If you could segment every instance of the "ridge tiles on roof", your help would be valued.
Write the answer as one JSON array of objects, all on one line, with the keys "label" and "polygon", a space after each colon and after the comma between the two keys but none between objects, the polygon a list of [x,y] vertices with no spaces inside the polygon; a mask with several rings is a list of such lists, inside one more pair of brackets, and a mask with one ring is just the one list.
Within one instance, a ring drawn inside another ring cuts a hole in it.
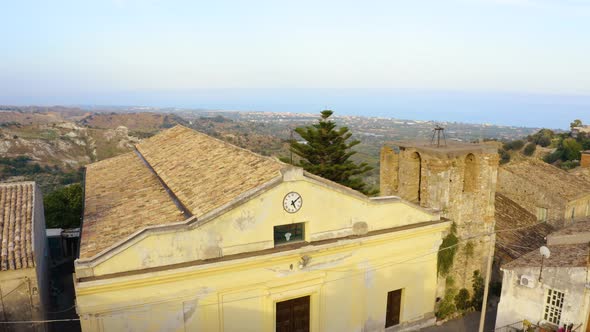
[{"label": "ridge tiles on roof", "polygon": [[280,175],[280,170],[288,165],[275,159],[263,156],[227,143],[183,126],[177,125],[138,144],[137,149],[151,166],[162,180],[186,207],[197,217],[201,216],[231,201],[247,191],[257,188]]}]

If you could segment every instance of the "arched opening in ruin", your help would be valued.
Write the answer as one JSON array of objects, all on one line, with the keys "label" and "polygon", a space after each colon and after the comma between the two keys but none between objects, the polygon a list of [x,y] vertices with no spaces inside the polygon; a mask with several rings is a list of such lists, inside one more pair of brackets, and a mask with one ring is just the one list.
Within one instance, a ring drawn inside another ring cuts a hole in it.
[{"label": "arched opening in ruin", "polygon": [[421,155],[417,152],[413,152],[410,157],[410,162],[409,173],[411,174],[410,178],[410,182],[408,185],[408,191],[410,196],[409,199],[410,201],[419,203],[421,199]]},{"label": "arched opening in ruin", "polygon": [[472,154],[468,154],[465,160],[464,177],[463,188],[463,192],[475,192],[477,185],[477,164],[476,157]]}]

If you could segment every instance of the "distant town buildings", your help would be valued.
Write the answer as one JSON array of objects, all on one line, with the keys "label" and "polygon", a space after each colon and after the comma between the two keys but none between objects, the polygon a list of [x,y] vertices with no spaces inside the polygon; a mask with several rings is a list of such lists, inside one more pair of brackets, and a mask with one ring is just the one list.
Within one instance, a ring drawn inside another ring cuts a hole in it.
[{"label": "distant town buildings", "polygon": [[[0,297],[0,321],[20,321],[43,320],[45,316],[45,309],[48,305],[49,297],[45,224],[42,194],[34,182],[0,183]],[[14,331],[45,331],[46,327],[42,324],[17,324],[19,325],[3,326],[1,330]]]},{"label": "distant town buildings", "polygon": [[590,134],[590,125],[587,125],[583,126],[575,127],[571,128],[571,133],[574,138],[576,138],[579,134],[583,133],[584,134]]}]

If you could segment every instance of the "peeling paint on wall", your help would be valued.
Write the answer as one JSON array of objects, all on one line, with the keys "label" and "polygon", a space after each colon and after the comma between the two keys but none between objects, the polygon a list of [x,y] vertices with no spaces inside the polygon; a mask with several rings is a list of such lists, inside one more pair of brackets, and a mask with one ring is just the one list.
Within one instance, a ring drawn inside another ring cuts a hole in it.
[{"label": "peeling paint on wall", "polygon": [[251,229],[256,225],[256,219],[252,210],[242,210],[240,216],[234,220],[234,224],[235,228],[241,231],[243,231]]}]

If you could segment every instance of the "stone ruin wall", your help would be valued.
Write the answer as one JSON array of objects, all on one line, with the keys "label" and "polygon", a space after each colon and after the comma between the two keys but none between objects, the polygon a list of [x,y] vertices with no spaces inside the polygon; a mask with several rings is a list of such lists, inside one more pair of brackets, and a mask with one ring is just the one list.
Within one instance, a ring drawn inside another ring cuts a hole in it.
[{"label": "stone ruin wall", "polygon": [[[473,152],[470,166],[465,165],[468,153],[454,155],[434,154],[418,151],[412,148],[400,149],[399,153],[388,147],[383,147],[381,154],[381,195],[396,195],[425,207],[435,208],[441,210],[441,216],[454,221],[460,241],[451,275],[454,277],[456,287],[460,288],[464,287],[471,291],[471,278],[474,270],[479,270],[485,276],[490,243],[489,236],[478,236],[494,230],[494,203],[499,159],[496,153]],[[473,243],[473,251],[469,256],[465,249],[468,242]],[[439,294],[444,293],[444,279],[439,281]],[[464,186],[467,179],[467,188]]]}]

